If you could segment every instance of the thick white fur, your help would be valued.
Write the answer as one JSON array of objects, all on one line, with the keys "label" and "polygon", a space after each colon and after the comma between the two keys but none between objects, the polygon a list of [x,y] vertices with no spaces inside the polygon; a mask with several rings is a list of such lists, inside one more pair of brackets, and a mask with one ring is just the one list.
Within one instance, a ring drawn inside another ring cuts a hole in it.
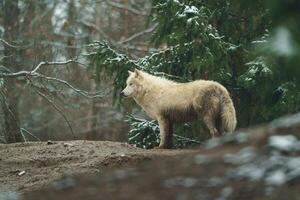
[{"label": "thick white fur", "polygon": [[233,103],[227,90],[219,83],[212,81],[201,80],[185,83],[177,83],[163,78],[157,77],[141,71],[137,70],[133,72],[129,72],[129,76],[127,80],[127,86],[122,92],[123,96],[132,97],[140,105],[151,118],[158,121],[160,129],[160,141],[159,148],[171,148],[172,144],[172,140],[173,122],[184,122],[194,120],[195,118],[199,118],[203,120],[213,137],[221,135],[224,132],[233,132],[236,127],[236,114]]}]

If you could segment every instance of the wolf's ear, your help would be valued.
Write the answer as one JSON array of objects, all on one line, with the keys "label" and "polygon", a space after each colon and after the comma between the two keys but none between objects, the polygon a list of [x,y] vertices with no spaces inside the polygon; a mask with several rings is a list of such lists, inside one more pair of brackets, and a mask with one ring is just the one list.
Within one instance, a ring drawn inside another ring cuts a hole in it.
[{"label": "wolf's ear", "polygon": [[128,71],[129,76],[130,75],[134,73],[135,72],[133,72],[129,70]]},{"label": "wolf's ear", "polygon": [[134,71],[135,75],[135,78],[142,78],[142,74],[140,70],[135,69]]}]

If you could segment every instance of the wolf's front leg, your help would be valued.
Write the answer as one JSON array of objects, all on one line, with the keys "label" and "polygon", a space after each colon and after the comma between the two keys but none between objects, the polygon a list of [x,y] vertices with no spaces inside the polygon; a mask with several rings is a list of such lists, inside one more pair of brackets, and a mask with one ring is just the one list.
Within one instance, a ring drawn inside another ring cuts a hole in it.
[{"label": "wolf's front leg", "polygon": [[158,120],[160,131],[160,143],[158,147],[155,148],[164,149],[168,149],[172,148],[172,141],[173,127],[171,121],[167,119],[163,118],[159,118]]}]

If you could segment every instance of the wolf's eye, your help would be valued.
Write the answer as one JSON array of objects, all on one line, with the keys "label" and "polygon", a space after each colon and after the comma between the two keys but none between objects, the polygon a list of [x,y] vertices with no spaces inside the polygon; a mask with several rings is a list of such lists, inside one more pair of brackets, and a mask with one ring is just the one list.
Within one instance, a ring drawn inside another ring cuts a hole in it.
[{"label": "wolf's eye", "polygon": [[134,83],[129,83],[129,86],[132,86],[133,84]]}]

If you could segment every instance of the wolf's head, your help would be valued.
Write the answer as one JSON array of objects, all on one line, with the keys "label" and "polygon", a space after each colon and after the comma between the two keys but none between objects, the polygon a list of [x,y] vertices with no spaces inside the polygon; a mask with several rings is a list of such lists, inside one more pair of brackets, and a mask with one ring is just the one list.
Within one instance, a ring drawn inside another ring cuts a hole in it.
[{"label": "wolf's head", "polygon": [[129,71],[128,70],[129,76],[127,79],[126,84],[127,84],[125,89],[122,90],[121,95],[125,97],[137,97],[142,94],[143,86],[142,82],[143,80],[143,72],[140,71],[136,69],[135,68],[134,72]]}]

